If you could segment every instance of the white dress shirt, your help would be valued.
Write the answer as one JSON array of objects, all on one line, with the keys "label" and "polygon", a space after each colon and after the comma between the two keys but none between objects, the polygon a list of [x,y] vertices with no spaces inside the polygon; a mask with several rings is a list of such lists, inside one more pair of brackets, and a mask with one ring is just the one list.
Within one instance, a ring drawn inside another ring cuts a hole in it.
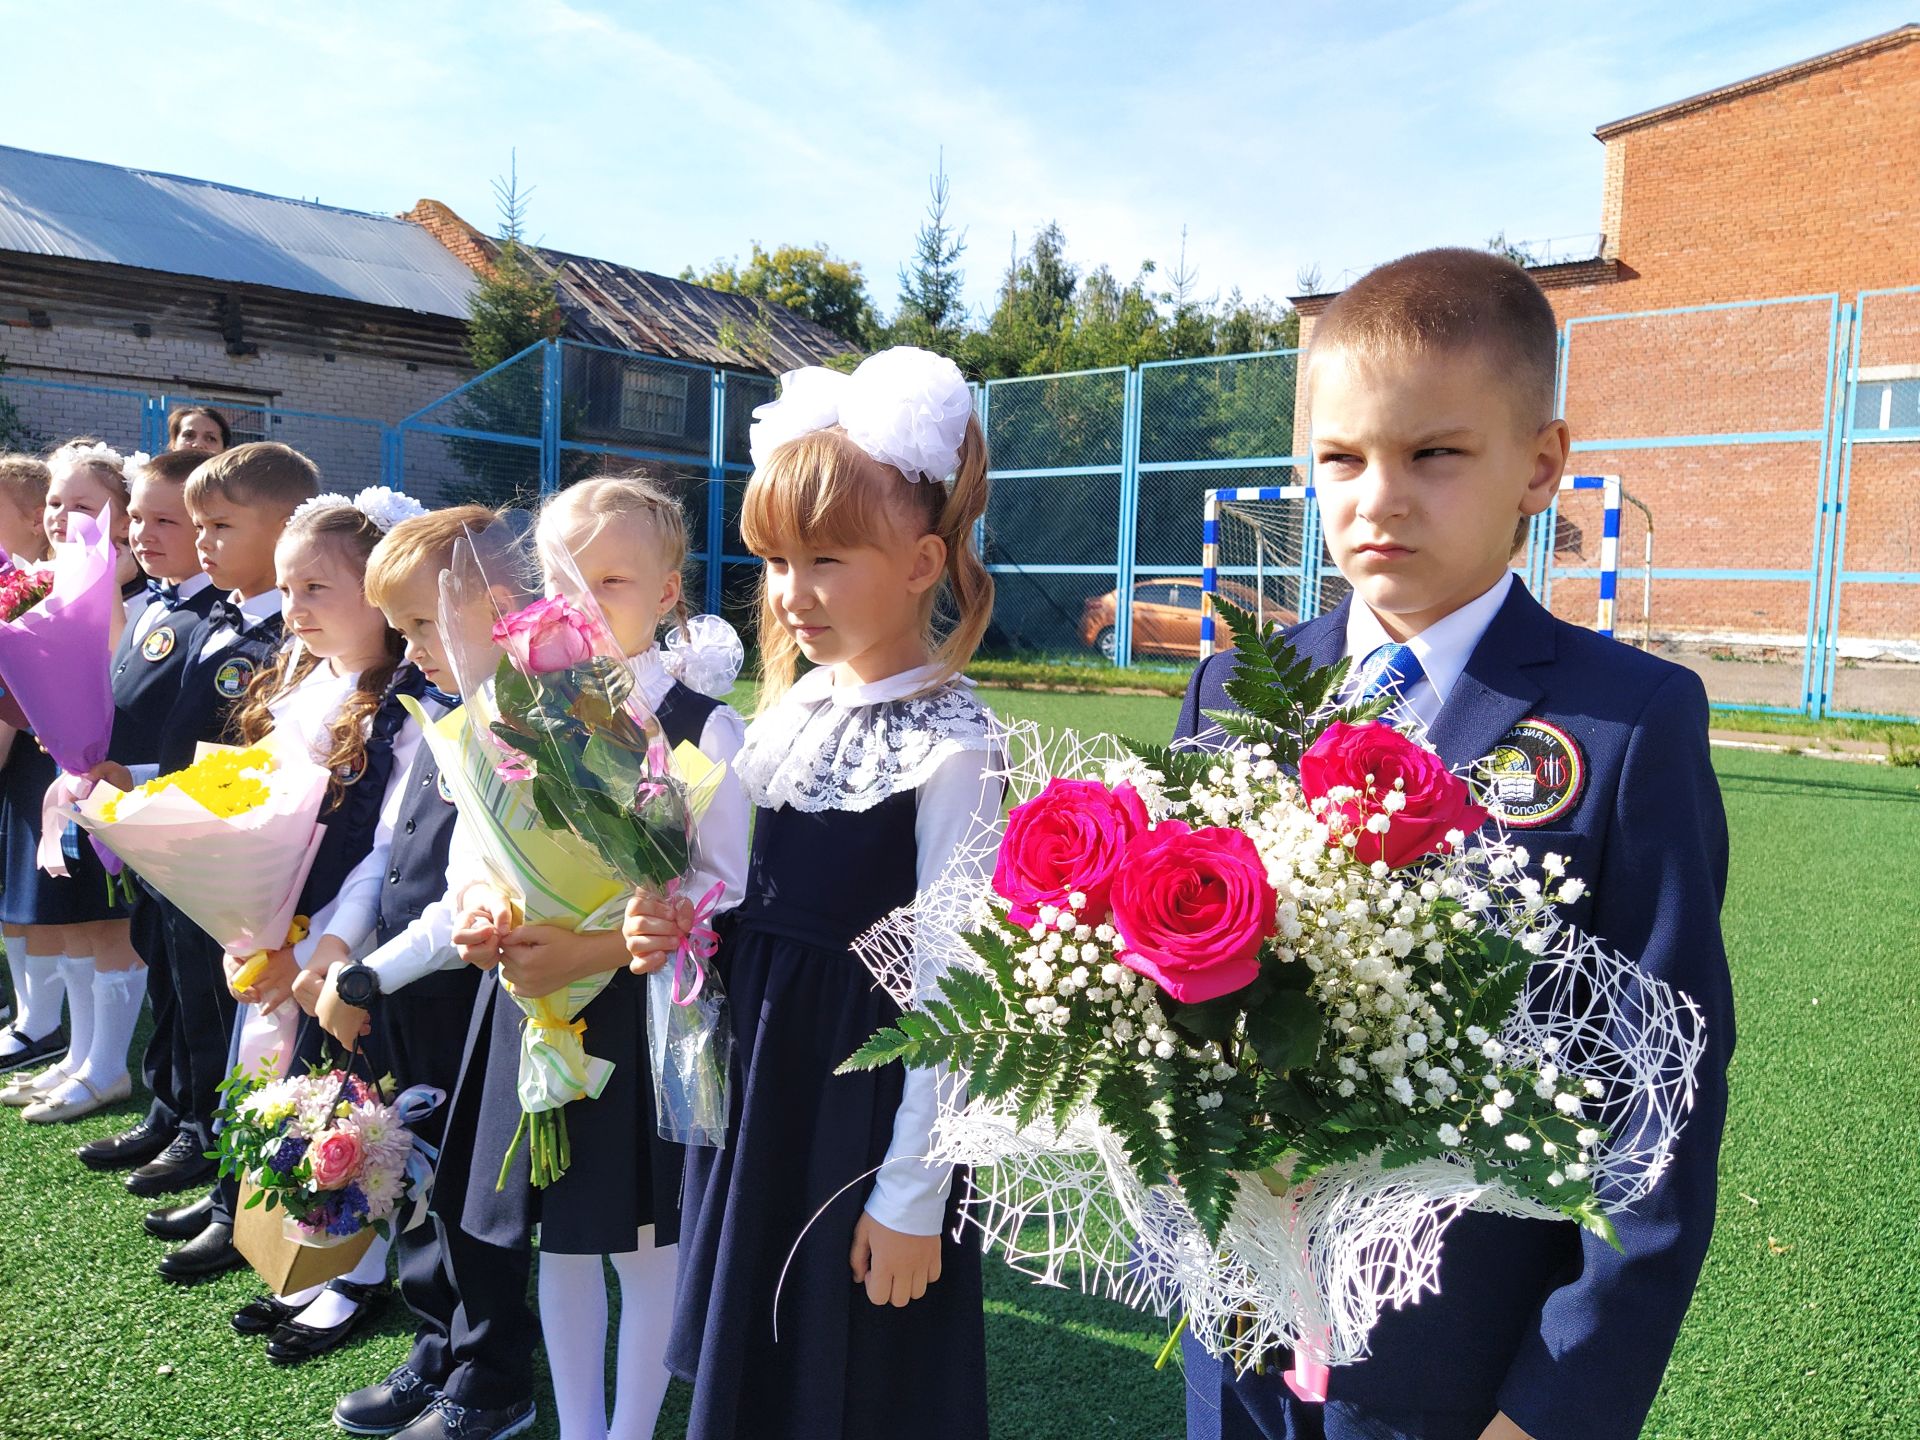
[{"label": "white dress shirt", "polygon": [[[1403,691],[1400,707],[1410,711],[1429,729],[1436,721],[1473,652],[1506,599],[1516,575],[1509,569],[1487,591],[1406,641],[1422,665],[1423,677]],[[1346,631],[1345,655],[1357,667],[1379,646],[1395,643],[1372,610],[1356,597],[1350,605]]]}]

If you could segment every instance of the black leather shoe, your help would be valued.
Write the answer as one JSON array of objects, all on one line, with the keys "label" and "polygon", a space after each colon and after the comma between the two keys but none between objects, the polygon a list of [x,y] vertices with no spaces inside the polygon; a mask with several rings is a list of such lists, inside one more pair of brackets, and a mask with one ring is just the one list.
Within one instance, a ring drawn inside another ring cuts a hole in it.
[{"label": "black leather shoe", "polygon": [[0,1073],[10,1072],[25,1066],[50,1063],[68,1050],[67,1034],[63,1026],[38,1040],[31,1039],[11,1023],[3,1028],[12,1041],[0,1056]]},{"label": "black leather shoe", "polygon": [[203,1154],[200,1141],[188,1132],[182,1131],[152,1160],[131,1172],[124,1182],[129,1193],[146,1198],[153,1198],[211,1183],[217,1172],[217,1163]]},{"label": "black leather shoe", "polygon": [[537,1415],[531,1399],[516,1405],[487,1410],[475,1409],[461,1405],[442,1394],[414,1421],[396,1434],[398,1440],[506,1440],[531,1428]]},{"label": "black leather shoe", "polygon": [[157,1125],[150,1119],[144,1119],[130,1129],[114,1136],[96,1140],[77,1148],[77,1157],[87,1168],[98,1171],[112,1171],[142,1166],[160,1156],[178,1135],[177,1128],[169,1125]]},{"label": "black leather shoe", "polygon": [[231,1224],[211,1222],[195,1237],[168,1254],[159,1262],[158,1270],[163,1277],[174,1281],[187,1282],[242,1267],[246,1262],[231,1243],[232,1229]]},{"label": "black leather shoe", "polygon": [[369,1316],[376,1300],[389,1293],[385,1283],[363,1284],[335,1278],[325,1288],[356,1302],[354,1310],[343,1320],[331,1327],[315,1327],[290,1319],[278,1327],[268,1339],[267,1355],[270,1360],[283,1364],[299,1363],[327,1353],[343,1344]]},{"label": "black leather shoe", "polygon": [[144,1221],[144,1228],[147,1234],[157,1239],[172,1241],[187,1241],[200,1234],[211,1221],[214,1207],[212,1195],[207,1195],[185,1205],[159,1208],[149,1212]]},{"label": "black leather shoe", "polygon": [[230,1324],[236,1333],[248,1336],[272,1334],[299,1313],[303,1306],[290,1305],[268,1292],[244,1306],[232,1316]]},{"label": "black leather shoe", "polygon": [[346,1395],[337,1402],[332,1418],[337,1427],[350,1434],[368,1436],[389,1436],[413,1422],[429,1407],[438,1395],[438,1390],[409,1365],[403,1364],[390,1373],[384,1380]]}]

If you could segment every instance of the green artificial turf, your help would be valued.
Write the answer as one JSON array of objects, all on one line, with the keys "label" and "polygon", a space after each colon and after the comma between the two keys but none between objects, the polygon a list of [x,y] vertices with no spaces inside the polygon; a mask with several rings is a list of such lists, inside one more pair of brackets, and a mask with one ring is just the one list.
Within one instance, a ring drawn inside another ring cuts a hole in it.
[{"label": "green artificial turf", "polygon": [[[1915,773],[1745,752],[1716,753],[1732,827],[1735,858],[1725,922],[1740,1012],[1717,1232],[1701,1286],[1646,1434],[1680,1440],[1904,1435],[1920,1411],[1913,1347],[1920,1318],[1920,1184],[1914,1164],[1920,1073],[1908,1048],[1920,1033],[1920,903],[1920,779]],[[67,1127],[32,1127],[0,1114],[0,1438],[113,1437],[119,1440],[232,1440],[334,1436],[327,1413],[339,1392],[377,1378],[405,1355],[409,1325],[396,1303],[348,1349],[291,1371],[270,1366],[259,1342],[233,1336],[226,1317],[259,1288],[246,1272],[181,1290],[152,1271],[164,1248],[138,1231],[145,1204],[71,1160],[72,1147],[125,1126],[139,1111],[131,1103]],[[1093,1435],[1157,1440],[1182,1433],[1182,1387],[1177,1365],[1152,1370],[1167,1326],[1103,1300],[1031,1285],[990,1256],[986,1273],[989,1377],[996,1440],[1070,1440]],[[1170,699],[988,691],[990,705],[1044,723],[1164,738],[1178,703]],[[676,1385],[658,1434],[679,1435],[686,1393]],[[555,1436],[543,1370],[537,1436]]]}]

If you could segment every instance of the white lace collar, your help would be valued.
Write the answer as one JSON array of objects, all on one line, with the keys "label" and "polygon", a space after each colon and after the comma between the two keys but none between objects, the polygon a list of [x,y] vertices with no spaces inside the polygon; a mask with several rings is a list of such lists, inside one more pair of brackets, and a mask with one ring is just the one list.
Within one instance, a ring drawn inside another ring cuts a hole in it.
[{"label": "white lace collar", "polygon": [[953,753],[992,748],[992,716],[971,694],[971,682],[959,677],[929,692],[919,694],[936,672],[930,665],[860,685],[836,685],[829,666],[804,675],[770,712],[754,720],[733,766],[751,803],[768,809],[789,806],[805,812],[867,810],[893,795],[919,787]]}]

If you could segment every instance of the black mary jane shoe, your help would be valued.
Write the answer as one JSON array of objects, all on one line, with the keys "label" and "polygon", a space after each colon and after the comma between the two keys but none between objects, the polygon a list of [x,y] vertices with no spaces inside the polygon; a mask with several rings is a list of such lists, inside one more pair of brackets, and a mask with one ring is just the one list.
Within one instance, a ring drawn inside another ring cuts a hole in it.
[{"label": "black mary jane shoe", "polygon": [[291,1320],[305,1306],[291,1305],[268,1292],[247,1303],[231,1317],[231,1326],[236,1333],[246,1336],[270,1335]]},{"label": "black mary jane shoe", "polygon": [[38,1040],[31,1039],[13,1023],[2,1028],[12,1043],[0,1052],[0,1073],[9,1072],[29,1066],[52,1062],[68,1050],[67,1032],[63,1026]]},{"label": "black mary jane shoe", "polygon": [[390,1288],[383,1282],[365,1284],[337,1279],[328,1282],[326,1288],[355,1302],[355,1308],[348,1317],[332,1327],[315,1327],[289,1319],[272,1332],[266,1348],[268,1358],[276,1363],[295,1364],[323,1355],[342,1345],[365,1321],[375,1307],[374,1302],[388,1294]]}]

